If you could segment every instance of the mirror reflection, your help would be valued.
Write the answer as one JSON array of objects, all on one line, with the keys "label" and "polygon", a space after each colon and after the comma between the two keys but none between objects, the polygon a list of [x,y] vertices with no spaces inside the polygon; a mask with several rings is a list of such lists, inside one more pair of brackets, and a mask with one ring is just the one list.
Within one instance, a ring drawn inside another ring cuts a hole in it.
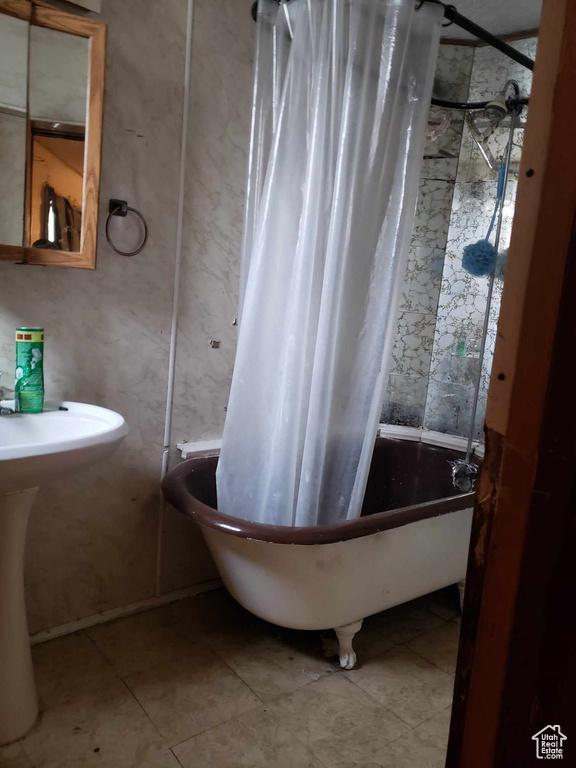
[{"label": "mirror reflection", "polygon": [[81,251],[86,124],[89,93],[89,39],[72,34],[32,25],[22,19],[2,13],[0,17],[0,244],[14,246],[30,246],[75,252]]},{"label": "mirror reflection", "polygon": [[31,128],[31,171],[30,175],[28,244],[36,247],[79,252],[81,245],[83,177],[84,173],[85,128],[87,115],[89,43],[87,39],[50,29],[32,26],[30,33],[29,105]]},{"label": "mirror reflection", "polygon": [[30,238],[33,247],[50,248],[69,251],[79,251],[81,244],[82,201],[84,145],[84,133],[56,131],[50,123],[45,129],[42,123],[33,122],[32,127],[32,158]]},{"label": "mirror reflection", "polygon": [[18,246],[23,245],[24,222],[26,165],[27,97],[28,63],[28,22],[5,14],[0,14],[0,243]]}]

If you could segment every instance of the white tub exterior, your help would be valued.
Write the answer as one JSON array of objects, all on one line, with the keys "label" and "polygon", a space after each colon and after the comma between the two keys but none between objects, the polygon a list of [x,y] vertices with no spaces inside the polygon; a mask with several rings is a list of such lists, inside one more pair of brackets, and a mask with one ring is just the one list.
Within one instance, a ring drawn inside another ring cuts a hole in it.
[{"label": "white tub exterior", "polygon": [[290,628],[312,630],[338,628],[355,622],[375,613],[465,579],[471,527],[472,508],[433,517],[369,535],[329,544],[302,545],[271,543],[243,538],[211,528],[200,526],[225,584],[232,596],[249,611],[270,622]]}]

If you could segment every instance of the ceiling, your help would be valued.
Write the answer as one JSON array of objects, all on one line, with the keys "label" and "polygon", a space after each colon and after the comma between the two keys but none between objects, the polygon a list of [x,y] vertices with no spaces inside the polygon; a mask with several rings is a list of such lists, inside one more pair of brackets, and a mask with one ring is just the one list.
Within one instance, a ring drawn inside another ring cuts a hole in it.
[{"label": "ceiling", "polygon": [[[542,0],[447,0],[455,6],[460,13],[495,35],[502,35],[536,29],[539,25],[540,13]],[[444,39],[475,39],[455,25],[451,25],[443,33]]]},{"label": "ceiling", "polygon": [[84,168],[84,141],[42,136],[36,136],[35,139],[40,145],[46,148],[74,170],[78,175],[83,176]]}]

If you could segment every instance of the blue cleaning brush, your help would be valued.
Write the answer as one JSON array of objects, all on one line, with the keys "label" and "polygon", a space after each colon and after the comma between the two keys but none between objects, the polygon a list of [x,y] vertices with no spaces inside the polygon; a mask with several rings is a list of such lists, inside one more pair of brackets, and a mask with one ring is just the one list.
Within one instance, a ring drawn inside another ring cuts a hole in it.
[{"label": "blue cleaning brush", "polygon": [[463,251],[462,264],[463,268],[471,274],[478,277],[488,275],[493,272],[496,266],[497,258],[498,254],[495,248],[489,241],[494,225],[499,208],[502,203],[502,198],[504,189],[505,173],[505,167],[503,163],[498,170],[498,181],[496,201],[495,207],[487,234],[485,238],[465,247]]}]

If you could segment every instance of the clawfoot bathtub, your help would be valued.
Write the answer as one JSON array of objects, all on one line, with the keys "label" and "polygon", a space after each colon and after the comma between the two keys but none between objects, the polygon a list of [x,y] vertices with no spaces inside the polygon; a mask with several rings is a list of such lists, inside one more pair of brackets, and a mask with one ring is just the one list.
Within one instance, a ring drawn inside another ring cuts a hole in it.
[{"label": "clawfoot bathtub", "polygon": [[461,456],[458,452],[421,443],[381,438],[376,441],[362,515],[359,519],[328,526],[292,528],[252,523],[216,511],[216,456],[201,456],[184,461],[173,469],[162,482],[165,496],[178,510],[199,524],[225,584],[232,596],[249,611],[270,622],[295,629],[317,630],[336,629],[341,667],[352,669],[357,659],[351,644],[365,617],[449,585],[458,583],[465,577],[474,493],[455,495],[449,462]]}]

